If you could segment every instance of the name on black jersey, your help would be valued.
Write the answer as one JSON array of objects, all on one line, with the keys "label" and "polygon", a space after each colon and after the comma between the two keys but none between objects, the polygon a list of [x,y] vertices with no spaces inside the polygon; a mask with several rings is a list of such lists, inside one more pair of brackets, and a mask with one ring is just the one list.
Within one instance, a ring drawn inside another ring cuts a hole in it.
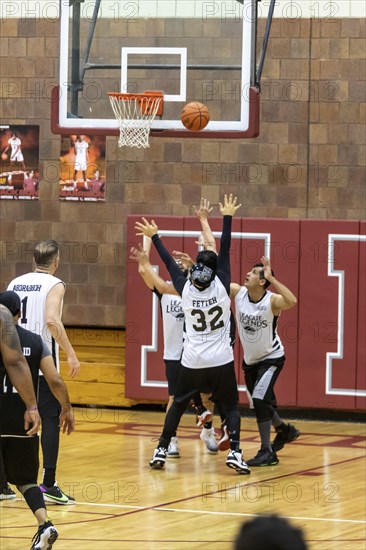
[{"label": "name on black jersey", "polygon": [[209,306],[213,304],[217,303],[217,301],[216,297],[213,297],[213,298],[206,300],[192,300],[192,307],[199,308],[201,308]]},{"label": "name on black jersey", "polygon": [[18,291],[28,292],[32,292],[34,291],[36,292],[41,290],[42,286],[43,285],[22,285],[18,284],[20,285],[15,285],[14,284],[13,291],[17,292]]},{"label": "name on black jersey", "polygon": [[240,313],[239,318],[240,323],[241,323],[247,327],[263,328],[267,327],[268,324],[266,320],[261,317],[263,316],[258,316]]}]

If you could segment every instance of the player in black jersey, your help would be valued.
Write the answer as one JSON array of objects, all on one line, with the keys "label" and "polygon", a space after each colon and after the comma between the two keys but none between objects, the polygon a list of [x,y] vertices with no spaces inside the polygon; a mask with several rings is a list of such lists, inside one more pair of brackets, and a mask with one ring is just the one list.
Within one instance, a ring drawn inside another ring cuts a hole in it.
[{"label": "player in black jersey", "polygon": [[[37,402],[29,369],[21,350],[19,338],[14,325],[13,318],[9,310],[4,306],[0,304],[0,354],[3,360],[3,365],[12,381],[13,385],[17,390],[26,407],[24,414],[24,426],[28,435],[32,435],[38,432],[40,425],[40,416],[38,412]],[[10,500],[16,498],[16,494],[9,486],[6,479],[2,457],[0,451],[0,500]],[[32,423],[32,428],[29,427]]]},{"label": "player in black jersey", "polygon": [[13,322],[13,318],[8,308],[0,304],[0,354],[2,358],[3,367],[18,392],[26,407],[25,408],[23,421],[26,433],[30,436],[36,434],[40,427],[40,417],[38,411],[36,398],[28,366],[22,353],[17,332]]},{"label": "player in black jersey", "polygon": [[[17,487],[38,521],[38,530],[33,539],[31,550],[50,549],[58,536],[58,532],[48,518],[43,495],[37,483],[37,478],[39,466],[39,437],[35,434],[27,435],[24,424],[25,405],[14,388],[4,364],[3,356],[0,355],[0,432],[1,450],[6,479]],[[74,429],[74,419],[66,385],[54,367],[52,355],[40,336],[24,329],[17,325],[21,306],[20,298],[15,292],[7,291],[0,294],[0,304],[5,305],[13,315],[13,323],[18,334],[22,350],[28,364],[32,378],[34,390],[37,394],[38,384],[38,373],[40,368],[54,394],[61,406],[61,412],[59,420],[61,430],[69,435]]]}]

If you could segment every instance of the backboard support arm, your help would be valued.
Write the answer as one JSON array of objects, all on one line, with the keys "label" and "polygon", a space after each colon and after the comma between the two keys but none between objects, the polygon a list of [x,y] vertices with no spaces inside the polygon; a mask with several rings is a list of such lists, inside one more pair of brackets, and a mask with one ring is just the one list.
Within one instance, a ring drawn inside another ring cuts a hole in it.
[{"label": "backboard support arm", "polygon": [[261,50],[259,58],[259,62],[257,67],[255,81],[255,86],[260,89],[261,83],[261,79],[265,58],[269,39],[271,27],[276,0],[271,0],[268,14],[266,23],[266,27]]}]

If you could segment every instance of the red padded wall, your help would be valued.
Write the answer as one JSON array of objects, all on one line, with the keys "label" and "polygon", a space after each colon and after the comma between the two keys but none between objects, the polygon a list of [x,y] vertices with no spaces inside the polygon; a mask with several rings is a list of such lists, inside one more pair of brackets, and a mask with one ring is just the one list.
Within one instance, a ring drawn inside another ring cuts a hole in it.
[{"label": "red padded wall", "polygon": [[[366,291],[365,287],[366,262],[366,243],[360,243],[359,254],[358,287],[357,332],[357,361],[356,384],[357,390],[365,393],[366,385],[366,314]],[[356,409],[361,410],[365,410],[366,406],[366,395],[361,396],[356,396]],[[366,222],[362,221],[360,224],[360,235],[366,236]]]},{"label": "red padded wall", "polygon": [[[357,350],[356,346],[358,277],[359,264],[358,260],[359,242],[336,240],[334,244],[334,254],[328,247],[329,234],[348,235],[359,233],[359,222],[336,222],[309,221],[301,221],[300,295],[299,300],[299,326],[300,330],[298,370],[299,374],[298,395],[298,406],[313,408],[355,409],[355,398]],[[335,354],[343,345],[344,359],[333,358],[328,368],[333,380],[329,384],[330,393],[326,393],[326,374],[327,354]],[[339,294],[339,276],[329,276],[327,268],[338,271],[338,275],[344,274],[344,301]],[[340,326],[340,314],[344,304],[344,324]]]}]

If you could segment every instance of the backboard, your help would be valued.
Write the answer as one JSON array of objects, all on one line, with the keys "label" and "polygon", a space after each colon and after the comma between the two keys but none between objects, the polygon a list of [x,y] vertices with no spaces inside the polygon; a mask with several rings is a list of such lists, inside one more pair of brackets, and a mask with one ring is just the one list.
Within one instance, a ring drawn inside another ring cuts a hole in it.
[{"label": "backboard", "polygon": [[[153,121],[151,136],[176,137],[213,137],[232,138],[255,137],[259,132],[259,91],[255,85],[256,49],[257,0],[204,1],[198,0],[118,0],[63,0],[60,4],[60,57],[59,86],[53,91],[51,120],[53,133],[72,134],[84,133],[118,135],[119,129],[108,99],[108,92],[142,93],[148,90],[161,90],[164,94],[164,113]],[[185,129],[180,119],[182,107],[192,101],[199,101],[209,107],[210,121],[204,130],[196,133]]]}]

